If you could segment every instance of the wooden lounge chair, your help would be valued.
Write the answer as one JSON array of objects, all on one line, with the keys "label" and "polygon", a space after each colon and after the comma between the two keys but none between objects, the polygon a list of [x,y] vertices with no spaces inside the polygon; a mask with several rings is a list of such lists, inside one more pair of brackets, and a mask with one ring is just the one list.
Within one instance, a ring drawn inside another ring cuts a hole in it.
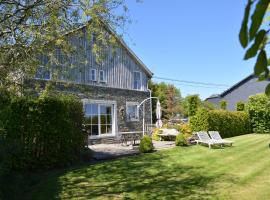
[{"label": "wooden lounge chair", "polygon": [[208,132],[211,138],[212,139],[220,142],[226,145],[228,145],[232,146],[233,142],[233,141],[228,140],[224,139],[223,140],[218,131],[210,131]]},{"label": "wooden lounge chair", "polygon": [[198,137],[198,141],[197,139],[196,141],[198,145],[199,143],[208,145],[209,149],[211,149],[211,146],[215,145],[219,145],[221,146],[224,144],[216,140],[211,139],[207,133],[208,132],[200,131],[202,132],[198,132],[196,133]]}]

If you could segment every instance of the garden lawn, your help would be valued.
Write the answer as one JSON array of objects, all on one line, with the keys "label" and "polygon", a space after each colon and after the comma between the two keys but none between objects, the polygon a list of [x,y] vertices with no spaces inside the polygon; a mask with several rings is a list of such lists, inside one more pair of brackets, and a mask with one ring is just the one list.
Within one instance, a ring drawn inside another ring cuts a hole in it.
[{"label": "garden lawn", "polygon": [[232,138],[230,139],[236,142],[233,147],[228,147],[221,149],[209,149],[203,146],[179,147],[154,153],[123,158],[94,165],[90,165],[63,172],[55,172],[50,174],[40,182],[32,187],[30,191],[24,196],[28,199],[113,199],[177,199],[181,198],[188,199],[258,199],[262,200],[270,198],[270,152],[268,145],[270,141],[270,135],[266,134],[262,135],[251,134]]}]

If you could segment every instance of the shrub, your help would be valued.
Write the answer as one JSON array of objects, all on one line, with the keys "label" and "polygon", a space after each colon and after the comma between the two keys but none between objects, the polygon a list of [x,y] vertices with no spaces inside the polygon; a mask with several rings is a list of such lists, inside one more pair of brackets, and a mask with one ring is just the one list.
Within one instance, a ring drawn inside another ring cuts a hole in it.
[{"label": "shrub", "polygon": [[237,102],[236,106],[236,110],[239,111],[244,111],[245,109],[245,103],[241,101],[240,101],[238,102]]},{"label": "shrub", "polygon": [[[83,116],[82,103],[73,96],[61,95],[60,95],[35,99],[22,97],[16,97],[10,102],[8,115],[0,115],[0,121],[2,121],[4,132],[3,136],[4,140],[5,148],[4,152],[8,152],[5,156],[5,166],[11,169],[23,170],[51,168],[53,167],[65,165],[79,158],[80,153],[84,145],[84,136],[82,132],[82,124]],[[3,108],[0,113],[4,110]]]},{"label": "shrub", "polygon": [[249,117],[249,116],[246,112],[234,111],[215,110],[209,111],[201,108],[195,116],[190,119],[190,124],[193,132],[194,131],[219,131],[222,137],[230,137],[245,134],[247,134],[251,132]]},{"label": "shrub", "polygon": [[185,136],[183,136],[185,135],[181,133],[177,135],[175,141],[175,145],[178,146],[187,146],[188,144]]},{"label": "shrub", "polygon": [[259,94],[250,97],[246,105],[246,109],[250,116],[253,132],[260,133],[270,133],[270,99],[264,94]]},{"label": "shrub", "polygon": [[190,125],[188,124],[181,124],[180,127],[180,133],[182,133],[187,137],[192,135],[192,131]]},{"label": "shrub", "polygon": [[160,140],[160,136],[157,134],[159,134],[163,131],[161,129],[157,128],[156,127],[153,131],[152,138],[153,140],[158,141]]},{"label": "shrub", "polygon": [[200,99],[199,99],[198,95],[191,95],[187,97],[188,107],[188,116],[194,116],[196,113],[198,109],[200,103]]},{"label": "shrub", "polygon": [[221,101],[220,102],[220,107],[222,110],[226,110],[227,108],[227,101],[223,100]]},{"label": "shrub", "polygon": [[144,137],[140,140],[140,144],[139,148],[140,152],[145,153],[152,152],[154,149],[153,142],[152,144],[152,139],[148,136],[142,136]]}]

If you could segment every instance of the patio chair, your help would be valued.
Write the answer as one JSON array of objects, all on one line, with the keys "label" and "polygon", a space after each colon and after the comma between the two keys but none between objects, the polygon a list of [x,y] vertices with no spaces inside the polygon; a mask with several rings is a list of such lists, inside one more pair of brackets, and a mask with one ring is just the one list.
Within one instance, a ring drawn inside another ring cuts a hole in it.
[{"label": "patio chair", "polygon": [[202,131],[200,132],[198,132],[196,133],[198,137],[198,141],[197,139],[196,141],[198,145],[199,143],[208,145],[209,149],[211,149],[211,146],[215,145],[219,145],[221,146],[224,144],[216,140],[211,139],[207,133],[208,132]]},{"label": "patio chair", "polygon": [[233,142],[233,141],[228,140],[224,139],[223,140],[218,131],[210,131],[208,132],[211,138],[212,139],[220,142],[226,145],[228,145],[232,146]]}]

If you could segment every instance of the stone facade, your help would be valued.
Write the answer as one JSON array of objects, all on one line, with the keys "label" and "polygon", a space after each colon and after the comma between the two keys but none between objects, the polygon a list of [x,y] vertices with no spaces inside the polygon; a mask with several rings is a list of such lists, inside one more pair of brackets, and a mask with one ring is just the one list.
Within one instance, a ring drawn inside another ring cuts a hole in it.
[{"label": "stone facade", "polygon": [[[77,96],[82,99],[97,100],[111,101],[115,101],[116,103],[117,120],[116,127],[116,137],[119,132],[143,131],[143,106],[141,106],[139,117],[139,121],[133,121],[131,122],[127,120],[126,111],[126,102],[136,102],[141,103],[145,99],[150,97],[150,92],[122,89],[112,88],[99,86],[83,85],[71,83],[60,82],[56,82],[50,81],[51,85],[52,85],[54,90],[60,92],[73,94]],[[151,117],[152,116],[151,109],[151,102],[147,100],[144,104],[145,124],[152,124]],[[37,88],[36,84],[42,89],[44,89],[47,82],[42,80],[37,81],[29,80],[27,84],[32,88]]]}]

